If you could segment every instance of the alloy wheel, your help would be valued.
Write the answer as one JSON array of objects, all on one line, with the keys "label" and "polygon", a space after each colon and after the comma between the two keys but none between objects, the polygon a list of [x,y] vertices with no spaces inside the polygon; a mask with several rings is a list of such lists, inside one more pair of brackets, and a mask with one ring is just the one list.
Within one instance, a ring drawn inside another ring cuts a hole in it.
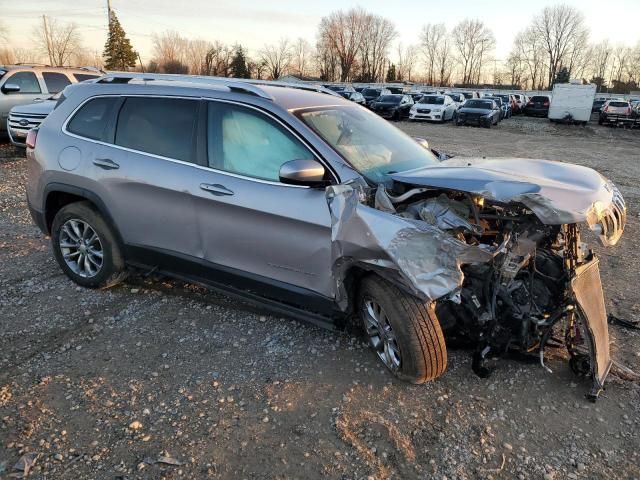
[{"label": "alloy wheel", "polygon": [[381,306],[375,301],[371,299],[367,299],[363,304],[363,309],[365,328],[369,339],[369,343],[383,363],[393,372],[397,372],[402,364],[402,360],[400,350],[398,346],[396,338],[388,318]]},{"label": "alloy wheel", "polygon": [[78,219],[70,219],[65,222],[61,228],[59,238],[59,247],[66,265],[76,274],[84,278],[91,278],[96,276],[101,270],[103,263],[103,257],[104,253],[102,243],[96,231],[85,221]]}]

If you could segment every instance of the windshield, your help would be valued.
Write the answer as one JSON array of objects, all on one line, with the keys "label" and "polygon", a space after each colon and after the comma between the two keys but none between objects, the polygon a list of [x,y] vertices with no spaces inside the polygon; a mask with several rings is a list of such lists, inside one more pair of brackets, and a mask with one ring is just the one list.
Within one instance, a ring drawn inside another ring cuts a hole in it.
[{"label": "windshield", "polygon": [[444,103],[444,97],[430,96],[426,96],[422,98],[421,98],[419,102],[419,103],[424,104],[443,105]]},{"label": "windshield", "polygon": [[459,94],[451,93],[450,94],[446,94],[455,101],[458,102],[460,101],[460,97]]},{"label": "windshield", "polygon": [[439,160],[429,151],[403,132],[372,112],[361,108],[345,106],[337,107],[316,108],[299,112],[299,117],[370,182],[377,184],[385,181],[387,174],[438,164]]},{"label": "windshield", "polygon": [[473,94],[468,92],[466,92],[462,94],[466,99],[470,99],[473,98]]},{"label": "windshield", "polygon": [[466,102],[464,106],[466,108],[487,109],[492,109],[492,102],[488,101],[476,100],[471,99]]},{"label": "windshield", "polygon": [[379,89],[375,89],[365,88],[362,92],[363,95],[366,96],[379,96],[381,92],[381,90]]},{"label": "windshield", "polygon": [[390,95],[383,95],[378,98],[378,102],[381,103],[394,103],[396,104],[401,102],[402,96]]}]

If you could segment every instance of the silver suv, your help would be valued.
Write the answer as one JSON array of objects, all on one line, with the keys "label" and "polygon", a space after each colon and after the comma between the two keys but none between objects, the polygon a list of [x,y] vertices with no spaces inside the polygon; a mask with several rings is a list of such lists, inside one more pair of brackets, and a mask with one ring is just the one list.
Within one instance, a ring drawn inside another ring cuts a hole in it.
[{"label": "silver suv", "polygon": [[489,358],[515,350],[543,355],[547,340],[565,341],[574,371],[592,378],[591,397],[596,398],[610,367],[606,314],[596,256],[581,243],[579,223],[587,223],[607,246],[619,241],[627,214],[622,196],[612,183],[589,168],[563,163],[518,159],[439,159],[422,139],[415,140],[369,111],[320,87],[214,78],[114,73],[94,82],[66,87],[61,100],[39,129],[29,132],[27,196],[32,218],[51,239],[53,253],[63,271],[77,284],[94,289],[120,282],[131,268],[155,270],[211,286],[293,316],[323,325],[342,326],[356,318],[379,359],[396,375],[416,384],[442,375],[447,365],[446,341],[460,338],[475,345],[472,368],[481,376],[489,374]]},{"label": "silver suv", "polygon": [[103,74],[97,70],[92,68],[53,67],[44,65],[28,64],[21,64],[17,65],[0,65],[0,136],[8,133],[13,143],[22,144],[29,129],[37,127],[46,116],[47,112],[33,111],[17,112],[13,115],[9,116],[11,109],[16,106],[45,100],[61,91],[70,84],[97,78]]}]

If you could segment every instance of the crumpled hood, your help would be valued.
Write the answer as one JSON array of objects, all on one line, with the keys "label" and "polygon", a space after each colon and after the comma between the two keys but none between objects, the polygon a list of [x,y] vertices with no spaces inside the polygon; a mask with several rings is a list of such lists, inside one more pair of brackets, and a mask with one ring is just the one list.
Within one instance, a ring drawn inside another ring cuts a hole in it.
[{"label": "crumpled hood", "polygon": [[453,158],[432,166],[389,175],[393,180],[412,185],[464,191],[503,203],[518,202],[531,209],[544,224],[563,224],[587,222],[593,229],[599,224],[599,233],[617,237],[608,239],[606,244],[615,244],[622,233],[626,219],[626,210],[623,198],[613,183],[592,169],[573,164],[542,160],[516,159]]}]

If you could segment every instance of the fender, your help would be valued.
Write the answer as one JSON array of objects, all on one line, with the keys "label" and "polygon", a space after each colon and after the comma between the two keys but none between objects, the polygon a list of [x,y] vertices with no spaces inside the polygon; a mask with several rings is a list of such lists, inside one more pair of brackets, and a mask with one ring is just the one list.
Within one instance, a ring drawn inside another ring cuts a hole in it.
[{"label": "fender", "polygon": [[[46,207],[50,194],[58,192],[62,192],[74,195],[85,199],[91,202],[103,217],[114,233],[120,246],[125,245],[122,237],[106,205],[100,197],[95,193],[91,191],[75,186],[57,182],[51,182],[45,186],[43,197],[43,213],[46,220],[47,214]],[[45,233],[50,235],[50,223],[46,221],[45,226],[47,231]]]}]

